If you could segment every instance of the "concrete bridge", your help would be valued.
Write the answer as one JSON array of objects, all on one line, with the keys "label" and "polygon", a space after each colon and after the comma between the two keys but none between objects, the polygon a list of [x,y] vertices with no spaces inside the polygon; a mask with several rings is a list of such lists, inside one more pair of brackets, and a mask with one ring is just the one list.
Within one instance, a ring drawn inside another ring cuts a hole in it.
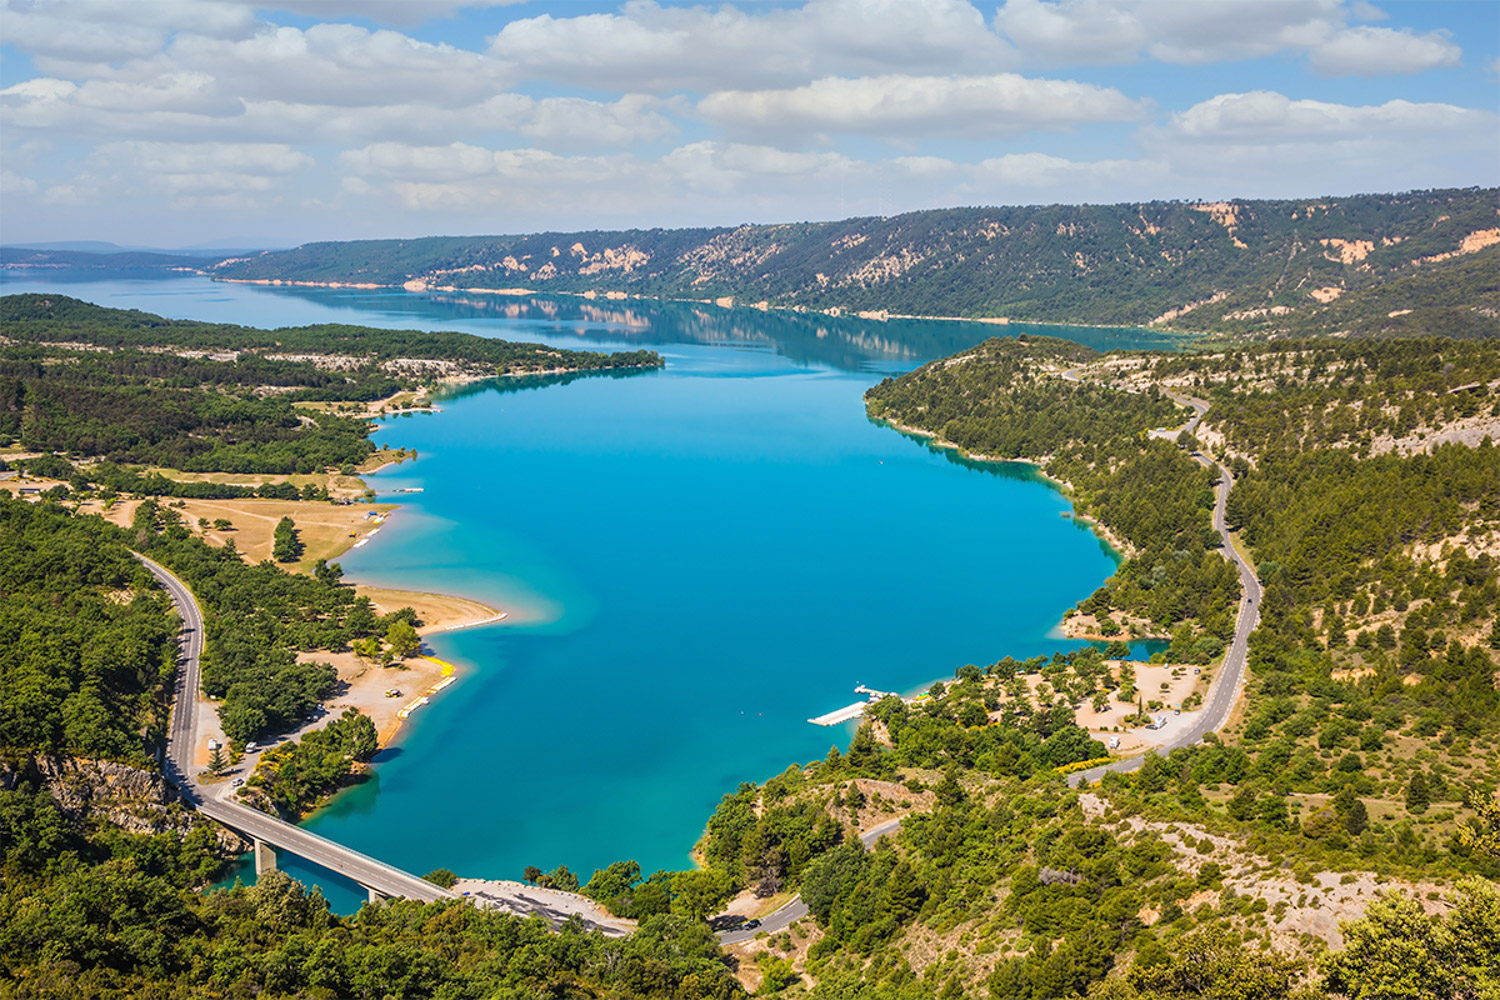
[{"label": "concrete bridge", "polygon": [[276,849],[288,851],[347,877],[366,888],[370,899],[401,897],[427,902],[459,898],[455,893],[402,870],[274,817],[223,797],[230,790],[227,785],[204,785],[197,780],[194,756],[198,743],[196,702],[201,682],[200,658],[204,647],[204,622],[199,604],[183,582],[161,565],[139,554],[135,555],[168,592],[183,621],[180,662],[168,734],[166,772],[197,810],[253,841],[256,875],[276,868]]}]

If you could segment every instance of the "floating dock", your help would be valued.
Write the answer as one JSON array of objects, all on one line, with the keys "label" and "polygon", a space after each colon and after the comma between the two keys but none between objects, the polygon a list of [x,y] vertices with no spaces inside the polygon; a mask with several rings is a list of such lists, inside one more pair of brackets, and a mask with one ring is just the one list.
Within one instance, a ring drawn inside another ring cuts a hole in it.
[{"label": "floating dock", "polygon": [[818,717],[806,720],[812,724],[824,726],[834,726],[861,717],[869,706],[885,697],[894,696],[890,693],[869,688],[861,684],[854,689],[856,693],[866,694],[868,699]]},{"label": "floating dock", "polygon": [[861,701],[845,707],[836,711],[808,720],[812,724],[824,726],[834,726],[862,716],[870,703],[866,701]]}]

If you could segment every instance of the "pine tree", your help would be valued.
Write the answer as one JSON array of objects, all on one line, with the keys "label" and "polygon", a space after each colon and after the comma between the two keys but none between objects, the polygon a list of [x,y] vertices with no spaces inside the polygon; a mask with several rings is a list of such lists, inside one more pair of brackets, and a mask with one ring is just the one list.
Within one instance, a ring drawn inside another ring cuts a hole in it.
[{"label": "pine tree", "polygon": [[1228,814],[1234,819],[1243,822],[1253,819],[1258,814],[1256,789],[1248,785],[1242,785],[1227,805]]},{"label": "pine tree", "polygon": [[213,748],[208,763],[208,768],[210,772],[216,775],[221,774],[228,767],[228,762],[225,756],[221,745],[216,744]]},{"label": "pine tree", "polygon": [[395,657],[402,659],[415,655],[420,650],[420,637],[411,624],[404,619],[398,619],[388,627],[386,638]]},{"label": "pine tree", "polygon": [[1369,826],[1368,811],[1362,800],[1356,799],[1344,817],[1344,825],[1347,832],[1353,836],[1357,836],[1364,832]]},{"label": "pine tree", "polygon": [[1406,809],[1413,814],[1423,814],[1427,809],[1430,802],[1428,784],[1423,772],[1417,771],[1412,776],[1406,789]]},{"label": "pine tree", "polygon": [[304,550],[294,523],[291,518],[285,516],[277,523],[274,534],[273,556],[279,562],[291,562],[297,560]]}]

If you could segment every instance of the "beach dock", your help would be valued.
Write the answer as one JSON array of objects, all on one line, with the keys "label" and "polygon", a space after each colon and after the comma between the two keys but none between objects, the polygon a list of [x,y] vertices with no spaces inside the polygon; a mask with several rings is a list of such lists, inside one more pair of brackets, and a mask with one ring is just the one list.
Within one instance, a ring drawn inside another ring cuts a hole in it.
[{"label": "beach dock", "polygon": [[809,719],[810,723],[823,726],[834,726],[862,716],[870,703],[866,701],[861,701],[818,717]]},{"label": "beach dock", "polygon": [[835,726],[862,716],[870,705],[884,697],[893,696],[891,692],[884,692],[869,688],[862,684],[855,687],[854,692],[867,695],[867,700],[858,702],[832,712],[806,720],[810,723],[823,726]]}]

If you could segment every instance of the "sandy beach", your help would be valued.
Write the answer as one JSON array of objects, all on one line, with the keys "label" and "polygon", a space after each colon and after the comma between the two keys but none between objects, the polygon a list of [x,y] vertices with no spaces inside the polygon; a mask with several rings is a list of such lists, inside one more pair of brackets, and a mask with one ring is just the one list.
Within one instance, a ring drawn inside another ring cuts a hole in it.
[{"label": "sandy beach", "polygon": [[330,662],[338,671],[342,689],[324,705],[328,711],[325,719],[337,718],[345,709],[354,708],[371,718],[375,725],[382,750],[390,746],[404,723],[420,709],[414,710],[404,717],[400,713],[420,697],[432,697],[431,689],[453,673],[445,674],[446,664],[422,655],[388,666],[362,659],[351,651],[335,653],[315,652],[298,654],[299,662]]},{"label": "sandy beach", "polygon": [[[284,516],[292,517],[306,548],[300,560],[280,565],[292,572],[309,572],[318,558],[334,561],[358,542],[377,542],[380,524],[400,510],[397,504],[360,504],[341,506],[319,501],[286,501],[253,499],[207,500],[162,498],[161,503],[179,512],[190,530],[217,548],[232,539],[246,561],[254,563],[271,558],[275,524]],[[319,728],[348,708],[358,709],[374,721],[382,749],[392,745],[402,726],[426,704],[417,700],[436,697],[459,679],[465,668],[435,659],[425,642],[421,654],[387,667],[360,658],[351,651],[319,651],[299,653],[299,662],[329,662],[337,669],[342,689],[324,704],[329,714],[298,731]],[[423,623],[418,632],[423,636],[513,620],[511,614],[478,601],[453,595],[389,588],[350,582],[357,595],[369,598],[377,614],[384,615],[405,607],[413,608]],[[80,514],[100,514],[114,524],[128,527],[141,500],[120,500],[106,509],[101,501],[89,500],[79,506]],[[200,731],[223,740],[216,712],[217,703],[199,697]],[[51,487],[52,481],[28,480],[27,486]],[[214,521],[228,520],[229,528],[214,528]],[[207,765],[206,742],[199,763]],[[200,517],[210,522],[206,529],[197,524]]]}]

